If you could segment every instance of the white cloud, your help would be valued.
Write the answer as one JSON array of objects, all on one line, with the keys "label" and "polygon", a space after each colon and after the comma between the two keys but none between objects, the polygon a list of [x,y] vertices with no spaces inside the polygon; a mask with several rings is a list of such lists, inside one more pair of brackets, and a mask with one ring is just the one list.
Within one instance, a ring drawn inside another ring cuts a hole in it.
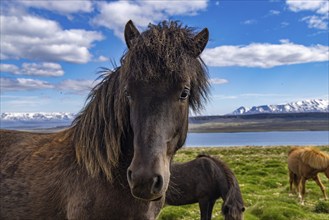
[{"label": "white cloud", "polygon": [[290,25],[290,23],[286,22],[281,22],[281,27],[284,28]]},{"label": "white cloud", "polygon": [[265,93],[244,93],[246,94],[241,94],[238,96],[243,97],[279,97],[288,96],[290,95],[281,94]]},{"label": "white cloud", "polygon": [[104,39],[101,33],[94,31],[89,31],[81,29],[75,29],[63,30],[57,22],[34,16],[28,15],[0,15],[1,29],[1,39],[0,44],[1,48],[0,59],[26,59],[51,62],[58,61],[65,61],[75,63],[87,63],[92,57],[89,51],[94,41],[98,41]]},{"label": "white cloud", "polygon": [[326,0],[302,0],[304,1],[298,0],[287,0],[286,3],[288,5],[289,9],[295,12],[304,11],[306,10],[313,11],[319,14],[324,14],[328,13],[329,9],[329,2]]},{"label": "white cloud", "polygon": [[328,29],[328,23],[325,21],[326,20],[318,16],[312,15],[314,16],[309,16],[302,18],[302,21],[306,21],[307,23],[309,28],[314,28],[324,30]]},{"label": "white cloud", "polygon": [[215,85],[224,84],[228,83],[228,80],[224,79],[216,78],[211,78],[209,81],[210,83]]},{"label": "white cloud", "polygon": [[269,15],[279,15],[281,12],[277,10],[270,10],[269,13]]},{"label": "white cloud", "polygon": [[102,55],[100,56],[96,59],[94,60],[97,62],[105,62],[109,60],[109,58]]},{"label": "white cloud", "polygon": [[137,26],[142,27],[146,27],[150,23],[156,23],[169,17],[175,15],[185,15],[190,16],[196,15],[200,11],[206,9],[207,5],[207,0],[193,1],[172,1],[168,0],[160,1],[144,1],[140,0],[138,1],[127,1],[105,2],[98,2],[98,8],[101,13],[93,19],[92,23],[96,25],[103,26],[112,30],[113,30],[115,35],[123,40],[123,30],[125,25],[127,21],[131,19]]},{"label": "white cloud", "polygon": [[248,25],[256,24],[257,22],[257,20],[253,19],[248,19],[250,20],[246,20],[242,22],[243,24]]},{"label": "white cloud", "polygon": [[[35,108],[40,109],[40,106],[45,107],[49,102],[53,103],[54,99],[50,97],[40,96],[12,96],[2,95],[1,98],[2,98],[2,102],[1,111],[6,112],[13,112],[22,111],[26,112],[30,111]],[[36,111],[34,110],[32,110],[32,111]]]},{"label": "white cloud", "polygon": [[5,64],[1,63],[0,66],[0,72],[14,73],[15,75],[18,71],[19,73],[19,69],[16,65],[10,64]]},{"label": "white cloud", "polygon": [[0,83],[1,93],[11,91],[27,91],[43,89],[51,89],[55,86],[45,81],[38,80],[25,78],[16,78],[18,79],[5,78],[1,77],[0,79]]},{"label": "white cloud", "polygon": [[212,48],[206,48],[202,55],[202,57],[206,64],[210,66],[235,66],[252,67],[269,68],[277,66],[295,64],[328,61],[329,57],[328,46],[319,45],[309,46],[300,45],[292,43],[286,40],[281,40],[282,44],[254,43],[244,46],[223,46]]},{"label": "white cloud", "polygon": [[63,0],[49,1],[51,0],[41,0],[35,1],[29,0],[31,1],[21,0],[17,1],[17,0],[14,2],[17,4],[21,4],[26,7],[37,8],[47,10],[58,13],[63,14],[79,13],[84,12],[92,12],[93,10],[93,6],[91,1],[89,0],[71,0],[67,1]]},{"label": "white cloud", "polygon": [[0,64],[0,72],[4,72],[13,74],[18,75],[42,76],[60,76],[64,75],[64,72],[60,64],[54,63],[50,63],[44,62],[46,63],[39,63],[41,64],[35,63],[23,63],[21,68],[17,67],[16,65],[8,64]]},{"label": "white cloud", "polygon": [[91,80],[75,80],[67,79],[69,80],[65,80],[56,85],[56,88],[60,90],[62,90],[69,93],[84,94],[90,91],[99,81]]},{"label": "white cloud", "polygon": [[315,0],[311,1],[311,0],[307,1],[293,0],[287,0],[286,3],[291,11],[298,12],[303,11],[307,11],[315,13],[315,15],[307,16],[302,18],[301,20],[306,22],[310,28],[314,28],[323,30],[327,30],[328,29],[329,7],[329,1],[327,0]]},{"label": "white cloud", "polygon": [[67,79],[69,80],[64,80],[56,84],[53,84],[46,81],[32,79],[26,78],[19,78],[15,79],[2,77],[0,79],[1,93],[7,92],[30,91],[46,89],[50,89],[62,91],[68,94],[75,94],[84,95],[88,93],[96,84],[100,82],[99,80],[75,80]]}]

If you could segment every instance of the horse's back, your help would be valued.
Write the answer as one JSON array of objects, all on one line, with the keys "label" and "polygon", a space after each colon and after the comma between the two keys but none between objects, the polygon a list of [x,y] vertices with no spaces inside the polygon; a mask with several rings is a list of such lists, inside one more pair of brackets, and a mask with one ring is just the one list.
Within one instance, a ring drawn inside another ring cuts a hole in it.
[{"label": "horse's back", "polygon": [[219,199],[222,189],[219,188],[228,188],[226,179],[225,174],[216,163],[212,158],[202,156],[195,159],[186,163],[182,163],[172,164],[171,171],[170,188],[167,190],[166,203],[170,205],[179,205],[196,203],[201,199]]},{"label": "horse's back", "polygon": [[24,141],[28,141],[37,138],[35,137],[40,137],[50,135],[46,133],[36,133],[23,131],[9,130],[0,129],[0,140],[1,140],[0,144],[0,148],[1,152],[8,150],[8,148]]},{"label": "horse's back", "polygon": [[[55,179],[54,172],[57,168],[55,159],[51,161],[49,158],[55,156],[54,151],[59,151],[64,149],[54,149],[57,148],[51,144],[55,134],[34,133],[8,130],[0,130],[1,143],[0,148],[0,162],[1,166],[0,175],[0,203],[1,207],[0,216],[1,219],[23,219],[40,218],[40,215],[34,215],[41,212],[38,209],[48,203],[51,208],[51,202],[45,195],[54,190],[56,184],[51,184]],[[56,193],[52,196],[56,197]],[[56,210],[51,211],[56,213]]]}]

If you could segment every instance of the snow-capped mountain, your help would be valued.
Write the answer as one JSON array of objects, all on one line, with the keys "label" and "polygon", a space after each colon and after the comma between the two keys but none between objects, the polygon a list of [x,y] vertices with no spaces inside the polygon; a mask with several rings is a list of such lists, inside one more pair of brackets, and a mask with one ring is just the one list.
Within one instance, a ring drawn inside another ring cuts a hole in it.
[{"label": "snow-capped mountain", "polygon": [[329,104],[328,100],[320,99],[314,99],[310,100],[307,100],[288,103],[287,104],[269,105],[254,106],[250,108],[243,107],[243,106],[237,109],[230,114],[234,115],[249,114],[270,113],[295,113],[316,112],[329,112]]},{"label": "snow-capped mountain", "polygon": [[37,112],[35,113],[2,113],[0,119],[3,121],[71,121],[75,118],[76,114],[72,113],[62,112]]}]

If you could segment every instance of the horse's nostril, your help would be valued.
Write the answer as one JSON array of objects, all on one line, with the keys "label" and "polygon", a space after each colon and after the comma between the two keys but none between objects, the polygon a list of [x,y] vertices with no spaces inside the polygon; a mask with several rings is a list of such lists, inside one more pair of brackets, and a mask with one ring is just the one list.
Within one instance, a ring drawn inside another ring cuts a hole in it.
[{"label": "horse's nostril", "polygon": [[161,175],[158,175],[153,178],[153,182],[151,190],[153,194],[157,194],[158,193],[162,190],[163,184],[163,179]]},{"label": "horse's nostril", "polygon": [[132,183],[132,171],[128,169],[127,172],[127,177],[128,183]]}]

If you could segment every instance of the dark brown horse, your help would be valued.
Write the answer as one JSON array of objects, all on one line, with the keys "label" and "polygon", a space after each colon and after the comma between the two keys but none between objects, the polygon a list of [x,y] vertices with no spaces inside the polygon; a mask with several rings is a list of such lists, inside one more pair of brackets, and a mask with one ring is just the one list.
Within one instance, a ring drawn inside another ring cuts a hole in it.
[{"label": "dark brown horse", "polygon": [[322,152],[315,148],[305,147],[294,147],[289,150],[288,156],[288,164],[289,174],[290,192],[293,193],[293,184],[297,192],[302,204],[304,204],[305,186],[306,180],[313,179],[321,189],[325,199],[329,199],[326,194],[325,188],[320,179],[317,173],[324,172],[327,178],[329,179],[329,155],[323,152]]},{"label": "dark brown horse", "polygon": [[189,107],[196,111],[200,109],[207,94],[208,86],[208,79],[205,67],[199,56],[207,44],[209,31],[205,29],[197,34],[191,28],[183,27],[178,22],[163,22],[158,25],[151,25],[141,35],[130,20],[126,25],[124,33],[128,49],[121,61],[121,66],[115,70],[104,73],[102,81],[91,91],[87,104],[69,129],[57,133],[43,134],[3,130],[1,132],[1,172],[0,209],[2,219],[155,219],[163,204],[170,177],[170,162],[175,152],[184,144],[187,132]]},{"label": "dark brown horse", "polygon": [[215,203],[218,198],[222,198],[224,201],[222,207],[222,213],[225,217],[226,220],[238,220],[243,219],[244,205],[237,179],[233,173],[223,161],[207,155],[200,155],[195,159],[185,163],[173,163],[171,167],[171,174],[169,187],[166,193],[166,204],[178,206],[195,203],[199,203],[201,215],[201,220],[210,220],[212,216],[212,211]]}]

